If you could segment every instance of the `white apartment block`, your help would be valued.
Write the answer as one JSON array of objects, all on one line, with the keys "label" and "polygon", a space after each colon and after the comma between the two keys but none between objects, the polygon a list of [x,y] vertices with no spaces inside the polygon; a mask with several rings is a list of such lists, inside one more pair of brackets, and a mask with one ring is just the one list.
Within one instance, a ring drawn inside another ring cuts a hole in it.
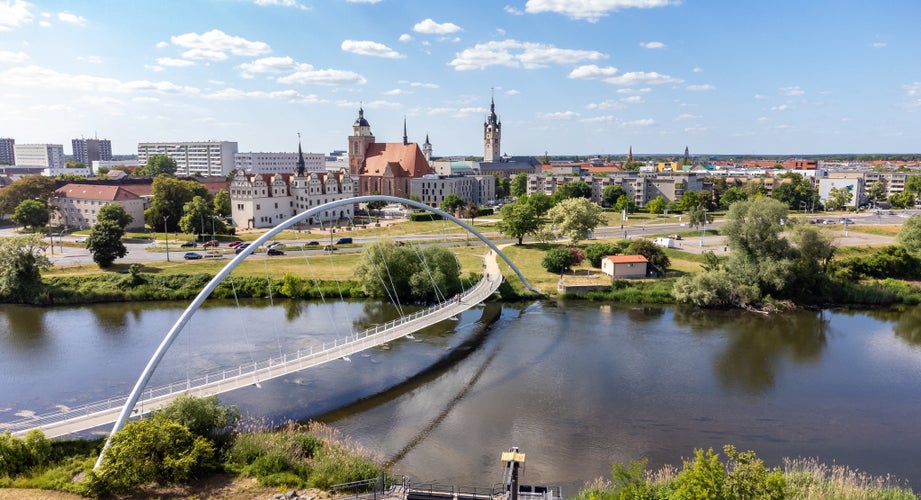
[{"label": "white apartment block", "polygon": [[542,191],[549,196],[554,194],[560,185],[580,181],[586,182],[592,189],[592,201],[600,203],[603,190],[606,186],[621,185],[637,206],[643,207],[650,201],[662,195],[666,202],[677,201],[687,191],[700,191],[712,189],[706,179],[707,173],[687,172],[617,172],[601,177],[586,175],[563,175],[529,174],[527,178],[527,195]]},{"label": "white apartment block", "polygon": [[447,195],[456,194],[468,204],[472,203],[482,205],[495,201],[495,177],[491,175],[482,176],[464,175],[458,175],[450,176],[433,174],[411,179],[410,183],[410,193],[419,197],[421,202],[433,207],[440,207]]},{"label": "white apartment block", "polygon": [[[234,154],[234,161],[235,169],[254,174],[277,174],[296,173],[299,153],[245,152]],[[324,172],[326,168],[326,155],[319,153],[303,153],[306,172]],[[346,162],[345,168],[349,167]]]},{"label": "white apartment block", "polygon": [[144,210],[149,207],[147,201],[140,196],[120,186],[108,186],[104,185],[71,183],[64,186],[56,191],[52,203],[56,209],[51,211],[51,224],[80,229],[92,227],[97,221],[99,210],[103,207],[110,204],[120,204],[134,220],[128,225],[128,229],[139,229],[144,227]]},{"label": "white apartment block", "polygon": [[65,168],[65,159],[63,145],[59,144],[14,144],[14,151],[16,166],[39,167],[55,170]]},{"label": "white apartment block", "polygon": [[[230,185],[230,192],[233,222],[236,226],[248,228],[268,228],[273,227],[309,209],[334,201],[354,197],[357,192],[357,181],[351,177],[347,169],[336,172],[313,172],[301,177],[291,173],[263,174],[248,174],[239,169]],[[352,219],[354,212],[352,203],[321,212],[304,222],[308,225],[321,225],[338,221]]]},{"label": "white apartment block", "polygon": [[138,143],[138,164],[144,167],[149,157],[157,155],[167,155],[177,163],[177,175],[227,176],[234,170],[234,156],[237,152],[237,143],[225,141],[208,141],[204,142],[174,142]]}]

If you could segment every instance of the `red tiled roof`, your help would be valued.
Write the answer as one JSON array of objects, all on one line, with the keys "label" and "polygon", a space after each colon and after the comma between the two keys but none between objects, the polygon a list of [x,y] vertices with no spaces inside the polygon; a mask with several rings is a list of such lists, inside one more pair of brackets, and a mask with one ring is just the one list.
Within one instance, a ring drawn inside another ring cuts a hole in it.
[{"label": "red tiled roof", "polygon": [[605,257],[615,264],[626,263],[645,263],[649,261],[642,255],[613,255]]},{"label": "red tiled roof", "polygon": [[55,191],[56,196],[64,198],[76,199],[93,200],[118,201],[131,200],[140,198],[137,194],[127,190],[120,186],[78,184],[72,183],[66,185]]},{"label": "red tiled roof", "polygon": [[419,146],[415,143],[405,145],[401,143],[373,143],[368,145],[365,161],[360,175],[377,177],[384,176],[389,167],[394,177],[411,177],[416,178],[426,175],[435,173],[426,160]]}]

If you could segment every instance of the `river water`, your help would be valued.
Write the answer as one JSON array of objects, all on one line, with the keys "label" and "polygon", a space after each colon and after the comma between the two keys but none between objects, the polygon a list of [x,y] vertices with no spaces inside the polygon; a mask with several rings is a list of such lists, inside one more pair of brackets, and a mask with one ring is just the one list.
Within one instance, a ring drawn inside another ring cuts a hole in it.
[{"label": "river water", "polygon": [[[678,464],[696,448],[720,448],[727,443],[755,451],[771,465],[779,465],[783,457],[814,457],[876,474],[894,473],[917,489],[921,483],[921,340],[921,312],[799,311],[767,317],[751,313],[548,301],[517,305],[484,305],[418,334],[343,360],[223,395],[223,402],[238,405],[245,415],[272,422],[313,418],[328,422],[357,443],[414,480],[489,487],[500,479],[499,452],[516,445],[527,454],[525,482],[562,485],[568,496],[587,480],[610,475],[611,462],[648,457],[651,465]],[[186,304],[152,304],[111,304],[72,308],[0,307],[0,422],[129,392],[142,367]],[[397,315],[392,307],[370,302],[305,303],[248,301],[241,304],[211,302],[194,316],[153,377],[156,385],[314,345]]]}]

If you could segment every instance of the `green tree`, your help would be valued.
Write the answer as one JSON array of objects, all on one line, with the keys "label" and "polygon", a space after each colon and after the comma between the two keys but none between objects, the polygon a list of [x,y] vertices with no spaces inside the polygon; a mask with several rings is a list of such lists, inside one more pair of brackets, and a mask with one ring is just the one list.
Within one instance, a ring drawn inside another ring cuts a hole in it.
[{"label": "green tree", "polygon": [[186,203],[183,207],[183,214],[179,222],[179,227],[183,232],[196,234],[201,240],[204,234],[210,233],[213,226],[215,232],[224,233],[224,222],[213,218],[213,203],[210,203],[206,198],[199,196],[195,196],[191,201]]},{"label": "green tree", "polygon": [[619,185],[610,185],[603,188],[601,197],[602,205],[606,207],[614,207],[621,197],[627,196],[627,192],[623,186]]},{"label": "green tree", "polygon": [[232,207],[230,195],[223,189],[216,193],[213,200],[214,210],[214,214],[222,218],[230,218],[232,215]]},{"label": "green tree", "polygon": [[510,195],[517,198],[527,193],[527,174],[523,173],[520,173],[511,180],[510,185]]},{"label": "green tree", "polygon": [[34,175],[21,178],[11,183],[0,191],[0,218],[4,215],[11,215],[15,209],[22,201],[29,200],[36,200],[46,204],[54,195],[56,189],[56,185],[54,179],[40,175]]},{"label": "green tree", "polygon": [[41,235],[33,233],[29,235],[0,238],[0,297],[4,302],[23,303],[39,303],[45,292],[41,277],[41,271],[53,265],[44,253],[47,246],[44,239]]},{"label": "green tree", "polygon": [[419,249],[410,245],[400,246],[389,240],[381,240],[364,247],[354,272],[355,276],[362,284],[364,291],[373,297],[388,298],[392,301],[429,303],[443,300],[461,291],[460,266],[454,254],[448,249],[438,246],[430,246]]},{"label": "green tree", "polygon": [[698,206],[702,207],[704,203],[699,193],[694,191],[685,191],[682,195],[677,204],[679,210],[686,211]]},{"label": "green tree", "polygon": [[748,194],[743,188],[737,187],[732,187],[725,190],[719,199],[719,206],[723,209],[727,209],[734,203],[748,199]]},{"label": "green tree", "polygon": [[497,199],[503,199],[509,196],[511,188],[511,182],[509,178],[505,177],[501,177],[495,173],[494,176],[496,178],[495,185],[495,190]]},{"label": "green tree", "polygon": [[97,222],[108,221],[113,222],[124,231],[133,221],[133,216],[127,213],[123,207],[115,202],[102,207],[99,211],[97,217]]},{"label": "green tree", "polygon": [[18,204],[14,210],[12,217],[12,221],[25,227],[29,228],[33,231],[39,227],[46,226],[50,220],[48,207],[43,202],[35,200],[24,200]]},{"label": "green tree", "polygon": [[497,230],[508,237],[518,239],[517,244],[521,245],[524,237],[529,234],[533,234],[539,229],[541,222],[534,207],[529,204],[515,203],[511,203],[503,206],[500,212],[502,218],[496,225]]},{"label": "green tree", "polygon": [[458,210],[465,206],[465,201],[458,195],[453,193],[449,193],[443,200],[441,208],[445,211],[453,214]]},{"label": "green tree", "polygon": [[820,198],[817,190],[812,186],[812,182],[798,173],[789,172],[777,176],[777,179],[789,179],[789,182],[782,182],[774,187],[772,198],[785,204],[789,208],[795,210],[800,207],[801,202],[808,206],[815,206],[819,204]]},{"label": "green tree", "polygon": [[167,217],[166,224],[166,231],[176,231],[179,227],[179,222],[183,215],[183,206],[198,196],[209,200],[207,189],[200,182],[174,179],[167,176],[159,176],[153,179],[151,194],[152,198],[150,206],[145,212],[145,221],[148,226],[159,229],[164,227],[164,217]]},{"label": "green tree", "polygon": [[135,170],[135,175],[139,175],[155,177],[162,175],[166,175],[171,176],[175,174],[177,167],[175,160],[165,155],[153,155],[147,159],[146,164]]},{"label": "green tree", "polygon": [[684,461],[683,468],[675,479],[675,498],[709,500],[729,500],[722,494],[727,475],[717,454],[711,448],[706,453],[701,449],[695,449],[695,457],[693,461]]},{"label": "green tree", "polygon": [[241,415],[235,406],[228,407],[222,406],[217,396],[203,397],[199,398],[186,394],[177,397],[165,407],[157,413],[187,428],[192,434],[206,438],[213,441],[229,433],[240,420]]},{"label": "green tree", "polygon": [[543,216],[552,207],[554,203],[550,196],[540,190],[526,197],[526,203],[532,206],[535,210],[538,216]]},{"label": "green tree", "polygon": [[662,248],[646,238],[631,240],[631,242],[624,253],[628,255],[643,255],[647,260],[650,267],[664,274],[670,265],[670,260]]},{"label": "green tree", "polygon": [[117,222],[110,220],[97,221],[97,222],[92,228],[86,242],[86,246],[92,255],[95,263],[101,268],[105,269],[111,266],[116,258],[124,258],[127,254],[127,249],[120,239],[124,236],[124,230]]},{"label": "green tree", "polygon": [[[387,206],[387,202],[380,200],[374,200],[367,203],[367,210],[371,211],[375,211],[380,210]],[[372,195],[380,195],[380,192],[375,191],[370,194]]]},{"label": "green tree", "polygon": [[703,224],[704,225],[708,222],[706,212],[702,205],[697,205],[692,207],[687,211],[688,219],[688,224],[696,228],[700,228]]},{"label": "green tree", "polygon": [[649,201],[646,205],[647,210],[651,214],[663,214],[666,207],[666,202],[663,196],[660,195],[654,199]]},{"label": "green tree", "polygon": [[592,193],[592,189],[590,185],[582,180],[569,183],[565,183],[559,186],[551,197],[555,205],[566,199],[575,198],[580,198],[591,199]]},{"label": "green tree", "polygon": [[542,267],[550,273],[559,274],[570,269],[573,265],[573,255],[568,248],[558,247],[554,247],[546,252],[542,260]]},{"label": "green tree", "polygon": [[869,201],[874,202],[886,201],[887,188],[883,180],[878,180],[871,184],[867,189],[867,194]]},{"label": "green tree", "polygon": [[602,259],[607,256],[620,254],[621,250],[618,245],[611,243],[596,243],[587,246],[585,249],[585,255],[586,257],[594,268],[600,268],[602,263]]},{"label": "green tree", "polygon": [[615,208],[619,211],[626,210],[628,214],[631,213],[635,213],[637,209],[635,202],[628,196],[621,196],[615,204]]},{"label": "green tree", "polygon": [[606,219],[600,206],[584,198],[569,198],[563,200],[547,212],[548,219],[559,231],[562,235],[568,237],[573,245],[580,241],[588,238],[595,228],[604,223]]},{"label": "green tree", "polygon": [[905,221],[896,237],[896,241],[909,252],[913,254],[921,254],[921,214],[916,214]]},{"label": "green tree", "polygon": [[916,195],[908,191],[904,191],[899,193],[895,193],[890,196],[888,200],[892,206],[898,208],[902,208],[913,207],[916,203]]},{"label": "green tree", "polygon": [[904,185],[903,190],[905,192],[911,193],[915,198],[921,196],[921,175],[907,175]]},{"label": "green tree", "polygon": [[850,189],[842,188],[832,187],[829,191],[825,205],[828,210],[842,210],[850,203],[852,198]]}]

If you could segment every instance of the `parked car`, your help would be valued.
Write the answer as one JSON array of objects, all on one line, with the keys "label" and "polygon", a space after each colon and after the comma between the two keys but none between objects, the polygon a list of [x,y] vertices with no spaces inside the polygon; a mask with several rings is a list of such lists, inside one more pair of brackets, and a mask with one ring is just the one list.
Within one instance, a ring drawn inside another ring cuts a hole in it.
[{"label": "parked car", "polygon": [[193,241],[189,241],[182,243],[180,246],[183,248],[192,248],[197,247],[197,243]]},{"label": "parked car", "polygon": [[196,260],[201,259],[203,258],[202,254],[195,252],[186,252],[184,255],[184,259],[189,260]]},{"label": "parked car", "polygon": [[245,242],[239,241],[233,241],[228,244],[228,247],[233,248],[235,248],[243,244]]},{"label": "parked car", "polygon": [[353,243],[353,238],[349,237],[342,237],[344,238],[339,238],[336,242],[337,246],[339,244],[349,244]]},{"label": "parked car", "polygon": [[218,247],[220,243],[218,240],[212,240],[205,242],[202,246],[206,248],[211,247]]},{"label": "parked car", "polygon": [[238,245],[235,249],[235,253],[238,254],[240,253],[250,245],[249,243],[245,243]]},{"label": "parked car", "polygon": [[280,249],[287,248],[285,244],[281,242],[273,242],[269,244],[268,243],[267,248],[276,248]]},{"label": "parked car", "polygon": [[310,241],[306,243],[306,246],[318,246],[319,244],[319,242],[317,241]]},{"label": "parked car", "polygon": [[276,256],[285,255],[285,252],[277,248],[269,248],[267,252],[267,255],[272,256]]},{"label": "parked car", "polygon": [[851,225],[855,223],[853,220],[847,218],[843,218],[841,221],[841,224],[846,224]]}]

